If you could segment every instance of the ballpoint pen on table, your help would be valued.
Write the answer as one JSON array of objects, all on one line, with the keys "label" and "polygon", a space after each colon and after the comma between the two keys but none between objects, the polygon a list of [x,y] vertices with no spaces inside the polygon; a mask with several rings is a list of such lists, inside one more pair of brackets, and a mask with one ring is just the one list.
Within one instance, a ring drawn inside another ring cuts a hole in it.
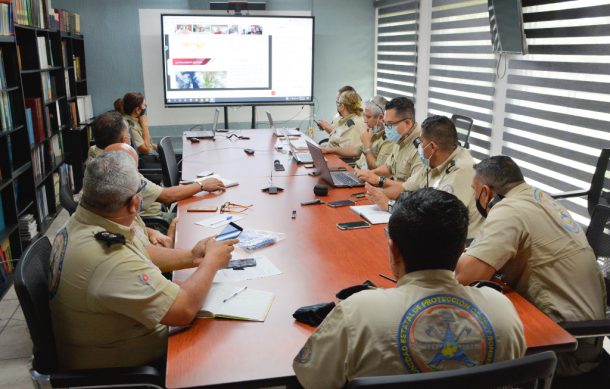
[{"label": "ballpoint pen on table", "polygon": [[214,226],[218,224],[225,223],[223,222],[229,221],[233,218],[232,216],[228,216],[224,218],[224,219],[216,221],[212,223],[210,223],[210,226]]},{"label": "ballpoint pen on table", "polygon": [[235,297],[239,294],[246,290],[247,288],[247,286],[244,286],[244,287],[240,289],[227,298],[223,300],[223,303],[225,303],[229,300]]}]

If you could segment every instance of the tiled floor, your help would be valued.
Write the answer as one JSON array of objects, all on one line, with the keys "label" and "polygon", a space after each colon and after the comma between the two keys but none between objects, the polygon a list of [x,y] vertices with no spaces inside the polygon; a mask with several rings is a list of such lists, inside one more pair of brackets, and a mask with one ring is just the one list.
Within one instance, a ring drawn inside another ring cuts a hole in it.
[{"label": "tiled floor", "polygon": [[[33,388],[29,372],[29,368],[32,349],[32,344],[29,335],[26,323],[19,305],[14,289],[12,288],[0,302],[0,388],[13,388],[17,389],[26,388]],[[55,220],[47,232],[47,236],[52,240],[55,234],[68,219],[68,212],[62,211]]]},{"label": "tiled floor", "polygon": [[[32,349],[32,345],[26,324],[15,293],[13,287],[0,302],[0,388],[13,388],[17,389],[26,388],[33,388],[29,373],[29,367]],[[68,218],[68,212],[62,211],[58,216],[47,232],[47,236],[52,239],[57,231],[61,228]],[[604,347],[610,354],[610,341],[606,338],[604,343]]]}]

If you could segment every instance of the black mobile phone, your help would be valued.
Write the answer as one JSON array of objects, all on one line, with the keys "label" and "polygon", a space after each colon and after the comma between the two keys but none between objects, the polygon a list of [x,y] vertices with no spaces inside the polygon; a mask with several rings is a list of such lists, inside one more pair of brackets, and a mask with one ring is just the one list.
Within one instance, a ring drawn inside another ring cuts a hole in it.
[{"label": "black mobile phone", "polygon": [[254,258],[245,258],[241,259],[238,259],[230,260],[227,267],[228,268],[236,270],[242,269],[246,267],[252,267],[256,266],[256,259]]},{"label": "black mobile phone", "polygon": [[243,230],[243,228],[232,222],[230,222],[216,237],[216,241],[222,241],[236,238],[240,235]]},{"label": "black mobile phone", "polygon": [[311,205],[320,204],[324,203],[322,201],[318,199],[316,199],[309,201],[301,202],[301,206],[306,206]]},{"label": "black mobile phone", "polygon": [[347,199],[349,200],[342,200],[338,201],[328,202],[327,205],[334,208],[336,207],[340,207],[345,206],[355,205],[355,202],[351,200]]},{"label": "black mobile phone", "polygon": [[370,226],[369,222],[363,221],[354,221],[356,222],[351,222],[337,223],[337,227],[341,230],[348,230],[365,228],[369,228]]}]

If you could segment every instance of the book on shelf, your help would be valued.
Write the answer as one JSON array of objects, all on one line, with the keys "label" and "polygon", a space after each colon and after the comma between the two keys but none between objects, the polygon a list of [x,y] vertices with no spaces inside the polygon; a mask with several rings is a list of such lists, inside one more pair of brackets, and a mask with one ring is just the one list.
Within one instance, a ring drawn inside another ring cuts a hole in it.
[{"label": "book on shelf", "polygon": [[35,140],[37,142],[44,140],[45,136],[45,120],[43,110],[43,106],[41,98],[26,98],[25,103],[26,107],[31,109],[32,115]]},{"label": "book on shelf", "polygon": [[37,234],[38,230],[38,226],[33,214],[27,214],[20,217],[18,221],[18,226],[20,238],[22,242],[28,242],[32,240]]},{"label": "book on shelf", "polygon": [[49,143],[51,151],[50,154],[52,158],[53,164],[54,166],[58,162],[62,160],[62,152],[60,143],[60,139],[59,135],[54,135]]},{"label": "book on shelf", "polygon": [[35,143],[34,129],[33,124],[32,113],[32,109],[30,108],[26,108],[25,111],[26,123],[26,127],[28,135],[29,140],[29,144],[32,145]]},{"label": "book on shelf", "polygon": [[2,54],[2,50],[0,47],[0,88],[7,88],[6,75],[5,71],[3,58]]},{"label": "book on shelf", "polygon": [[0,195],[0,232],[4,231],[4,230],[6,227],[4,213],[2,198]]},{"label": "book on shelf", "polygon": [[2,91],[0,94],[0,122],[1,130],[7,130],[12,128],[13,124],[11,106],[10,100],[9,96],[7,92]]},{"label": "book on shelf", "polygon": [[14,268],[14,264],[12,260],[13,259],[11,249],[9,238],[5,238],[0,244],[0,260],[2,264],[1,268],[8,274],[12,272]]},{"label": "book on shelf", "polygon": [[12,11],[11,0],[0,0],[0,35],[11,35],[14,31],[13,16]]},{"label": "book on shelf", "polygon": [[69,100],[72,96],[72,95],[70,87],[70,81],[69,74],[68,70],[65,70],[64,72],[65,88],[66,92],[66,96]]},{"label": "book on shelf", "polygon": [[43,223],[46,217],[49,215],[47,198],[45,185],[44,185],[37,189],[36,190],[36,200],[39,219],[40,223]]},{"label": "book on shelf", "polygon": [[79,57],[75,55],[73,57],[73,64],[74,68],[75,80],[81,80],[81,62],[80,57]]},{"label": "book on shelf", "polygon": [[22,25],[31,26],[39,28],[48,28],[48,9],[50,0],[12,0],[14,19],[14,23]]},{"label": "book on shelf", "polygon": [[55,104],[55,112],[57,123],[57,127],[60,128],[61,128],[63,124],[62,123],[60,106],[58,101],[56,101]]},{"label": "book on shelf", "polygon": [[77,102],[78,116],[81,123],[93,118],[92,100],[90,95],[85,95],[81,96],[77,96]]},{"label": "book on shelf", "polygon": [[55,209],[58,209],[60,205],[60,180],[59,173],[55,172],[57,173],[53,173],[53,183],[54,191]]},{"label": "book on shelf", "polygon": [[79,124],[78,117],[77,106],[75,101],[70,101],[69,104],[70,110],[71,128],[75,128],[78,127],[78,122]]},{"label": "book on shelf", "polygon": [[61,165],[59,169],[59,172],[61,183],[68,185],[69,188],[74,192],[75,188],[73,175],[72,166],[66,163],[66,164]]},{"label": "book on shelf", "polygon": [[34,147],[31,152],[32,169],[34,177],[37,178],[41,177],[45,172],[45,160],[44,145],[41,144]]}]

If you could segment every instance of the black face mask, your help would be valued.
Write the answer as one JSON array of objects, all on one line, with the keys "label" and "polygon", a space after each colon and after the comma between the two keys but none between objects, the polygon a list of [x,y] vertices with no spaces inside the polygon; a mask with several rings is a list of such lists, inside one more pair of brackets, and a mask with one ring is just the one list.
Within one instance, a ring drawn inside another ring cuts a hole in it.
[{"label": "black face mask", "polygon": [[476,200],[476,208],[483,218],[486,218],[488,214],[488,211],[484,208],[480,202],[481,193]]},{"label": "black face mask", "polygon": [[146,114],[147,108],[145,108],[141,110],[140,115],[141,116],[147,115]]}]

